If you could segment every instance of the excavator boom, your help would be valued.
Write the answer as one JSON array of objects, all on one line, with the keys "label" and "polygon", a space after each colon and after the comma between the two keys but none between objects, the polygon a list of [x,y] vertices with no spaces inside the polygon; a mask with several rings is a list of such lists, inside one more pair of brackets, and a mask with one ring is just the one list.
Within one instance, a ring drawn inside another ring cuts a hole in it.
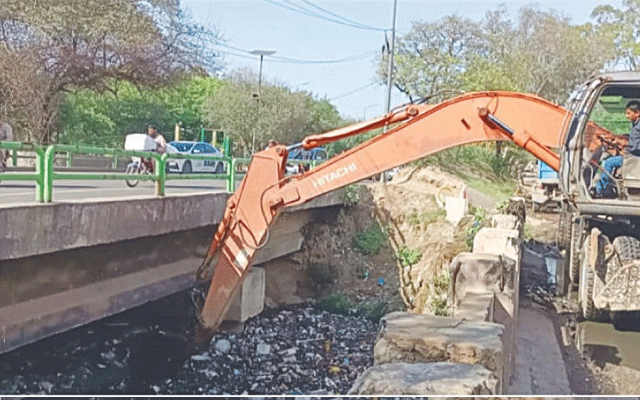
[{"label": "excavator boom", "polygon": [[277,146],[255,154],[240,188],[228,199],[227,209],[201,268],[216,264],[206,301],[202,311],[202,320],[207,327],[214,329],[220,324],[250,266],[256,251],[267,242],[270,228],[284,207],[305,203],[323,194],[447,148],[481,141],[510,141],[527,150],[557,171],[560,163],[559,156],[550,149],[560,147],[560,129],[567,112],[563,108],[533,95],[507,92],[480,92],[463,95],[433,106],[410,106],[386,116],[319,135],[309,136],[302,144],[307,149],[355,134],[394,124],[390,130],[332,158],[318,167],[303,174],[288,177],[284,176],[287,153],[285,146]]}]

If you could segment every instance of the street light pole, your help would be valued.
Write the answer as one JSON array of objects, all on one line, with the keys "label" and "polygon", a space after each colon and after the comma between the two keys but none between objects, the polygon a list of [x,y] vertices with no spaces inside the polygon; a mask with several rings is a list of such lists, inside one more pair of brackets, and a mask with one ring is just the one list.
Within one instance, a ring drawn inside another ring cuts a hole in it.
[{"label": "street light pole", "polygon": [[[263,60],[265,55],[272,55],[277,51],[269,50],[254,50],[249,53],[251,54],[260,56],[259,80],[258,83],[258,91],[256,97],[257,105],[256,114],[257,122],[259,122],[260,99],[261,95],[261,83],[263,64]],[[255,123],[252,139],[252,154],[255,153],[255,149],[256,129],[258,129],[259,123]]]},{"label": "street light pole", "polygon": [[[397,0],[394,0],[392,31],[391,42],[388,67],[387,86],[386,113],[389,114],[391,105],[392,74],[393,70],[394,55],[395,45],[395,32],[396,20]],[[384,171],[380,177],[381,182],[386,182],[386,177]],[[384,131],[385,133],[389,126],[385,126]]]}]

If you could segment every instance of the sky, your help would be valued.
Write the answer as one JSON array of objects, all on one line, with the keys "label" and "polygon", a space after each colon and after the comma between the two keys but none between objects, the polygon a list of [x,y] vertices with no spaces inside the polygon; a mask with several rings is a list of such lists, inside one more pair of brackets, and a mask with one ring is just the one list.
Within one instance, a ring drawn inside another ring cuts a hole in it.
[{"label": "sky", "polygon": [[[254,50],[270,50],[276,53],[264,57],[262,82],[278,82],[292,89],[310,92],[317,98],[330,100],[344,117],[360,120],[382,115],[386,112],[387,86],[376,82],[376,58],[380,53],[385,40],[385,29],[390,40],[393,20],[393,0],[376,1],[332,0],[181,0],[181,7],[190,11],[195,22],[218,31],[227,42],[216,48],[224,54],[225,72],[240,69],[250,69],[258,74],[261,58],[249,53]],[[414,22],[435,22],[446,16],[453,15],[478,21],[482,20],[486,12],[495,10],[504,3],[513,20],[522,6],[531,5],[545,11],[552,9],[569,17],[573,25],[590,21],[591,11],[599,4],[610,4],[617,8],[622,9],[622,0],[527,1],[511,0],[494,1],[428,0],[397,0],[396,19],[396,36],[406,34]],[[391,97],[390,108],[405,103],[409,100],[394,88]],[[321,15],[318,19],[310,14]]]}]

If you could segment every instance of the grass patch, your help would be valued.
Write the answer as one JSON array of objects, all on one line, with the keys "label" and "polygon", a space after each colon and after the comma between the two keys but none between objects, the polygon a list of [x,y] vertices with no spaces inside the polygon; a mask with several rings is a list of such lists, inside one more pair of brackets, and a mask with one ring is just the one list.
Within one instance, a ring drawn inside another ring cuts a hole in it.
[{"label": "grass patch", "polygon": [[414,226],[418,226],[422,228],[422,229],[426,229],[431,223],[444,219],[446,215],[446,210],[444,209],[439,208],[432,210],[425,213],[418,213],[416,212],[411,214],[408,221],[410,225]]},{"label": "grass patch", "polygon": [[333,293],[318,301],[318,308],[325,311],[337,314],[346,315],[360,315],[376,323],[386,314],[393,311],[397,311],[402,309],[402,302],[397,302],[385,300],[378,300],[371,302],[364,302],[356,305],[347,295],[339,293]]},{"label": "grass patch", "polygon": [[418,249],[411,249],[404,245],[396,252],[396,257],[399,261],[403,267],[408,267],[417,264],[421,260],[422,256],[422,252]]},{"label": "grass patch", "polygon": [[354,246],[359,252],[365,255],[373,255],[378,254],[381,248],[387,239],[387,235],[378,223],[374,223],[363,231],[357,233],[354,239]]},{"label": "grass patch", "polygon": [[318,303],[318,307],[323,310],[328,312],[345,315],[349,314],[354,307],[350,299],[346,295],[337,293],[333,293],[321,299]]},{"label": "grass patch", "polygon": [[502,143],[501,156],[496,156],[495,143],[482,143],[463,146],[457,146],[429,156],[417,162],[420,165],[437,165],[444,171],[462,179],[468,187],[475,189],[489,196],[498,202],[504,201],[510,197],[516,189],[518,172],[529,162],[535,159],[529,153],[511,143]]},{"label": "grass patch", "polygon": [[438,298],[434,298],[431,303],[429,308],[433,311],[436,316],[448,316],[448,308],[447,301]]}]

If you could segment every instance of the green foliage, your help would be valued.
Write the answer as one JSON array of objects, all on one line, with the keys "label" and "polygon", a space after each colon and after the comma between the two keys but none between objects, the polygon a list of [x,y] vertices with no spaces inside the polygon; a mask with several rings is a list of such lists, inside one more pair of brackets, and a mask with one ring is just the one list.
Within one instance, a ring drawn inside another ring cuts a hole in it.
[{"label": "green foliage", "polygon": [[208,124],[219,128],[231,134],[237,144],[247,153],[252,150],[255,141],[255,149],[263,149],[270,139],[286,144],[297,143],[310,134],[331,129],[344,123],[335,107],[326,100],[315,99],[311,94],[304,92],[294,92],[282,85],[262,83],[259,101],[252,96],[257,87],[258,77],[248,72],[238,72],[225,81],[223,85],[205,102],[202,111]]},{"label": "green foliage", "polygon": [[359,303],[353,302],[347,295],[340,293],[332,293],[318,301],[318,308],[325,311],[333,313],[345,315],[356,314],[371,320],[376,323],[387,313],[393,311],[401,310],[401,303],[397,305],[395,301],[382,300],[378,300],[370,302],[366,301]]},{"label": "green foliage", "polygon": [[318,303],[318,307],[323,310],[333,313],[346,315],[350,313],[353,308],[353,305],[349,298],[346,295],[338,293],[333,293],[321,299]]},{"label": "green foliage", "polygon": [[429,308],[433,311],[435,315],[442,316],[448,316],[448,307],[446,297],[446,295],[448,292],[450,282],[450,278],[448,274],[444,273],[442,274],[436,274],[433,278],[431,282],[431,286],[433,290],[432,296],[432,300],[430,301]]},{"label": "green foliage", "polygon": [[430,304],[430,308],[434,313],[435,315],[440,316],[448,316],[448,307],[446,299],[434,298],[433,299]]},{"label": "green foliage", "polygon": [[471,214],[473,219],[472,218],[471,226],[467,229],[466,236],[466,243],[468,248],[472,250],[474,239],[479,230],[487,224],[487,212],[483,208],[479,207],[477,208],[472,208]]},{"label": "green foliage", "polygon": [[[360,144],[382,133],[382,130],[375,130],[373,131],[348,137],[328,144],[325,147],[330,157],[334,155],[339,154]],[[350,123],[354,123],[351,120]]]},{"label": "green foliage", "polygon": [[[577,84],[587,79],[593,72],[603,68],[617,53],[621,59],[626,54],[634,54],[636,62],[640,53],[637,27],[640,20],[637,16],[640,2],[634,0],[629,12],[621,13],[602,11],[603,18],[600,26],[589,24],[575,26],[565,17],[553,11],[543,11],[533,6],[521,7],[516,21],[512,21],[505,7],[501,6],[492,12],[487,13],[482,21],[478,22],[454,16],[447,16],[435,22],[415,22],[408,33],[399,37],[395,59],[394,84],[402,92],[415,98],[429,96],[444,90],[458,89],[467,91],[506,90],[533,93],[557,103],[562,103]],[[385,78],[388,60],[386,55],[380,58],[377,73],[380,78]],[[445,97],[437,95],[432,101],[439,102]],[[620,38],[613,47],[615,37]]]},{"label": "green foliage", "polygon": [[[182,74],[189,71],[215,71],[220,69],[220,54],[212,48],[219,39],[217,34],[193,22],[189,14],[182,11],[178,0],[124,1],[82,0],[40,0],[31,2],[22,0],[3,0],[0,4],[0,17],[3,32],[0,36],[0,61],[0,109],[11,110],[10,120],[16,123],[18,130],[29,130],[30,139],[42,142],[54,141],[57,128],[67,129],[66,133],[87,136],[84,132],[93,127],[91,120],[68,127],[58,119],[62,98],[65,94],[83,89],[116,93],[121,82],[129,82],[140,88],[160,87],[170,84]],[[102,113],[84,110],[74,116],[96,118],[96,128],[115,129]],[[16,75],[12,71],[16,66],[29,72],[19,80],[15,80]],[[32,108],[32,104],[38,105],[38,111]],[[67,115],[74,113],[67,109]],[[14,62],[19,59],[21,66]]]},{"label": "green foliage", "polygon": [[422,252],[418,249],[411,249],[404,245],[397,250],[396,257],[400,262],[403,267],[408,267],[417,264],[421,260],[422,256]]},{"label": "green foliage", "polygon": [[432,223],[443,219],[446,215],[446,210],[440,208],[435,209],[424,213],[412,213],[409,217],[409,223],[413,226],[419,226],[423,229],[425,229]]},{"label": "green foliage", "polygon": [[343,194],[343,205],[348,208],[355,206],[360,200],[360,186],[355,184],[345,187]]},{"label": "green foliage", "polygon": [[438,274],[434,276],[432,283],[436,293],[447,293],[448,291],[449,286],[450,282],[450,278],[449,274],[445,273],[441,274]]},{"label": "green foliage", "polygon": [[387,240],[387,235],[377,222],[368,227],[363,231],[357,233],[354,239],[354,246],[359,252],[365,255],[373,255],[378,254],[385,241]]},{"label": "green foliage", "polygon": [[180,122],[185,131],[182,139],[195,141],[204,122],[200,113],[203,101],[214,93],[221,84],[218,79],[199,76],[191,76],[184,79],[174,86],[159,89],[143,91],[127,83],[119,83],[117,95],[110,92],[101,93],[85,90],[66,95],[62,107],[61,129],[57,140],[62,143],[81,144],[91,144],[112,147],[122,147],[126,133],[145,132],[148,124],[155,124],[168,141],[173,139],[175,124]]},{"label": "green foliage", "polygon": [[531,225],[526,223],[525,224],[523,230],[523,237],[525,241],[530,241],[528,240],[534,239],[534,231]]},{"label": "green foliage", "polygon": [[366,303],[362,304],[357,307],[357,312],[366,318],[371,320],[376,323],[388,312],[389,306],[389,302],[382,300],[371,303]]},{"label": "green foliage", "polygon": [[453,147],[431,155],[415,163],[419,165],[437,165],[445,171],[463,179],[468,186],[486,194],[499,202],[508,199],[514,192],[517,182],[517,172],[534,158],[527,152],[510,143],[502,143],[501,158],[506,161],[494,161],[497,157],[494,142]]}]

